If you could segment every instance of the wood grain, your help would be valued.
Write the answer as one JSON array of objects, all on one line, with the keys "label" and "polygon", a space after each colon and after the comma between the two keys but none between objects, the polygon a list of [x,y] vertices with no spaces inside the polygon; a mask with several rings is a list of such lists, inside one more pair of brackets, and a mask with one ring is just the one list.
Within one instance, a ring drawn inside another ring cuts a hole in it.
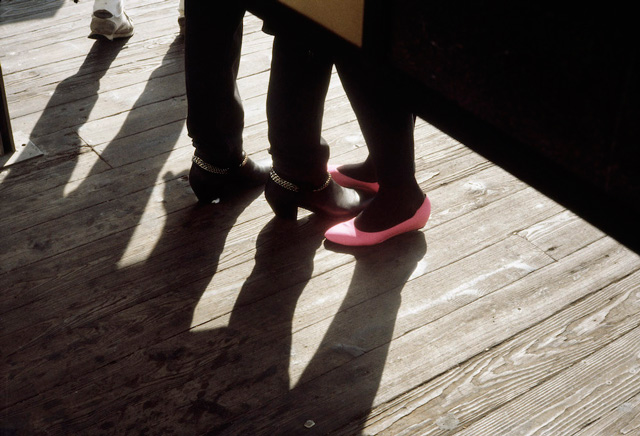
[{"label": "wood grain", "polygon": [[[92,2],[11,0],[0,2],[0,55],[15,130],[25,131],[46,155],[0,172],[0,433],[34,435],[277,435],[451,435],[564,434],[579,435],[640,434],[638,361],[640,258],[572,213],[423,120],[416,120],[416,178],[433,203],[432,215],[426,227],[369,249],[338,249],[322,239],[330,222],[306,212],[289,225],[276,220],[260,189],[219,204],[197,206],[187,178],[192,148],[185,126],[183,42],[177,31],[177,1],[143,0],[127,6],[137,33],[122,43],[96,42],[87,38]],[[243,146],[253,158],[269,157],[265,105],[273,37],[261,32],[261,21],[247,14],[239,84],[247,115]],[[331,163],[355,163],[368,155],[354,112],[334,71],[325,106],[323,136],[331,146]]]}]

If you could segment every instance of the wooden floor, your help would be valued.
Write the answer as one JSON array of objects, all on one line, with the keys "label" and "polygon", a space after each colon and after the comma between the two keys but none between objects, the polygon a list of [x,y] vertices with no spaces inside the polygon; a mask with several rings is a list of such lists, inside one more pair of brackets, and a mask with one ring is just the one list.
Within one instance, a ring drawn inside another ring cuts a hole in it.
[{"label": "wooden floor", "polygon": [[[14,131],[26,135],[45,155],[0,171],[0,347],[1,351],[0,430],[1,435],[570,435],[640,435],[640,256],[420,119],[416,130],[417,176],[433,203],[433,214],[425,229],[368,249],[340,251],[322,242],[327,222],[308,214],[291,226],[277,222],[259,190],[230,202],[198,207],[186,179],[193,149],[186,134],[183,47],[177,22],[177,0],[130,0],[127,5],[137,32],[129,41],[112,43],[87,39],[92,2],[7,0],[0,2],[0,54]],[[265,93],[269,73],[271,38],[261,32],[260,20],[247,16],[240,85],[246,108],[245,149],[254,157],[267,157]],[[328,98],[324,129],[335,163],[359,162],[367,155],[357,123],[338,80],[333,80]]]}]

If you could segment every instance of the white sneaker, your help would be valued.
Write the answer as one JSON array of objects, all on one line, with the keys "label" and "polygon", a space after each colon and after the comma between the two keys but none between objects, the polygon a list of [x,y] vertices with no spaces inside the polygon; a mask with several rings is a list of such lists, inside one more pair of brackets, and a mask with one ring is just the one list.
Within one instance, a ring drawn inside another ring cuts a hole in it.
[{"label": "white sneaker", "polygon": [[132,36],[134,33],[134,29],[132,21],[124,11],[120,16],[115,16],[107,10],[102,9],[93,12],[92,18],[90,26],[91,31],[89,38],[97,39],[103,37],[112,40],[116,38],[124,38]]}]

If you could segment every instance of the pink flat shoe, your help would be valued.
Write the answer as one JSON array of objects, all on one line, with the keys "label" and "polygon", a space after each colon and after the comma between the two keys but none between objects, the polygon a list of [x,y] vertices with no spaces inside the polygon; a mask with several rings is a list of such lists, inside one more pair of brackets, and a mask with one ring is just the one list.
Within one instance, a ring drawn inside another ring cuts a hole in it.
[{"label": "pink flat shoe", "polygon": [[327,165],[328,172],[335,181],[341,186],[346,188],[359,189],[374,193],[379,191],[379,184],[376,182],[367,182],[358,180],[345,175],[339,172],[337,165]]},{"label": "pink flat shoe", "polygon": [[355,226],[355,217],[349,220],[338,224],[332,227],[325,232],[326,239],[337,244],[348,246],[369,246],[378,244],[400,234],[423,228],[426,224],[430,215],[431,207],[429,199],[425,196],[424,202],[412,217],[407,220],[388,229],[377,232],[366,232],[358,230]]}]

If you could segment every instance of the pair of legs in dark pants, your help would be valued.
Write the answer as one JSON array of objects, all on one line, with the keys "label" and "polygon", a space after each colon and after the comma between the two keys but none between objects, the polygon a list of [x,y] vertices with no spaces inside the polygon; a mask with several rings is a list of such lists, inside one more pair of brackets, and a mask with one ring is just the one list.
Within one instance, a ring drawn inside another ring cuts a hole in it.
[{"label": "pair of legs in dark pants", "polygon": [[[242,22],[245,11],[243,2],[211,2],[188,0],[186,4],[185,49],[185,71],[188,106],[187,129],[196,149],[189,177],[192,188],[201,202],[209,202],[217,197],[226,195],[229,188],[256,184],[266,184],[270,168],[246,159],[243,153],[242,140],[244,113],[236,82],[241,53],[242,35]],[[270,140],[277,145],[276,150],[287,150],[278,155],[280,167],[290,168],[294,172],[282,171],[283,176],[299,182],[306,193],[307,187],[322,185],[327,178],[326,164],[329,153],[328,146],[320,138],[322,110],[330,73],[330,64],[326,74],[304,59],[299,66],[289,60],[289,56],[297,56],[297,51],[281,55],[275,43],[273,69],[270,81],[270,91],[278,94],[277,98],[269,100],[279,102],[270,106],[271,122],[269,132]],[[321,197],[315,196],[299,206],[330,215],[342,215],[354,212],[361,204],[360,196],[333,184]],[[342,202],[333,202],[330,193],[342,195]],[[321,203],[330,203],[328,207]]]},{"label": "pair of legs in dark pants", "polygon": [[326,178],[329,151],[321,136],[323,110],[332,68],[335,64],[342,83],[357,117],[370,154],[365,163],[345,167],[343,171],[353,178],[365,181],[378,181],[380,188],[374,199],[357,218],[357,225],[360,230],[371,232],[386,229],[410,218],[423,203],[424,196],[415,179],[414,170],[414,143],[413,139],[414,115],[388,77],[357,50],[335,51],[330,52],[304,45],[291,37],[275,37],[267,110],[273,168],[277,174],[294,183],[309,187],[320,186]]},{"label": "pair of legs in dark pants", "polygon": [[[413,130],[413,116],[397,99],[394,93],[375,68],[369,67],[364,59],[355,53],[338,55],[313,49],[293,38],[275,35],[267,108],[273,169],[280,178],[308,192],[322,186],[327,180],[328,145],[321,138],[324,103],[334,61],[359,121],[371,155],[364,165],[346,169],[355,177],[376,178],[380,184],[380,192],[358,219],[361,230],[374,231],[410,216],[423,197],[414,177]],[[185,63],[188,105],[187,128],[196,148],[190,180],[195,191],[210,191],[227,183],[240,183],[246,178],[264,181],[265,169],[251,164],[243,166],[242,137],[244,115],[236,84],[242,37],[242,20],[245,12],[244,5],[186,0]],[[348,197],[345,208],[355,211],[353,195],[337,189],[333,183],[323,197],[315,194],[312,202],[336,202],[336,197]],[[212,168],[221,172],[215,184],[204,183],[211,174]],[[333,212],[343,204],[338,201],[333,208],[318,210]],[[233,174],[235,169],[235,178],[229,180],[228,171]]]},{"label": "pair of legs in dark pants", "polygon": [[[187,128],[196,148],[195,155],[212,165],[225,168],[240,164],[243,158],[242,149],[242,133],[244,125],[244,111],[236,83],[241,52],[244,9],[244,2],[214,2],[195,0],[187,0],[186,5],[187,26],[185,30],[185,68],[188,110]],[[324,182],[329,151],[327,144],[320,138],[323,108],[331,73],[332,63],[315,62],[312,55],[300,45],[279,44],[276,36],[269,89],[269,139],[274,146],[272,152],[278,161],[291,168],[292,174],[287,170],[283,170],[283,175],[299,182]]]},{"label": "pair of legs in dark pants", "polygon": [[[242,137],[244,114],[236,83],[241,51],[244,4],[231,2],[222,3],[188,0],[186,4],[185,49],[185,70],[188,106],[187,127],[196,149],[189,177],[191,186],[201,202],[209,202],[218,197],[226,195],[228,189],[255,184],[266,184],[269,168],[246,159],[242,149]],[[286,193],[269,196],[273,209],[289,216],[295,215],[298,206],[329,215],[342,216],[356,214],[363,206],[363,201],[357,192],[343,188],[330,180],[322,194],[306,195],[327,181],[328,146],[320,137],[322,111],[332,65],[327,65],[326,73],[316,65],[298,56],[299,51],[290,51],[275,42],[273,68],[269,92],[278,95],[269,102],[270,119],[269,136],[277,155],[276,168],[287,168],[281,172],[283,177],[295,181],[303,191],[294,198]]]}]

